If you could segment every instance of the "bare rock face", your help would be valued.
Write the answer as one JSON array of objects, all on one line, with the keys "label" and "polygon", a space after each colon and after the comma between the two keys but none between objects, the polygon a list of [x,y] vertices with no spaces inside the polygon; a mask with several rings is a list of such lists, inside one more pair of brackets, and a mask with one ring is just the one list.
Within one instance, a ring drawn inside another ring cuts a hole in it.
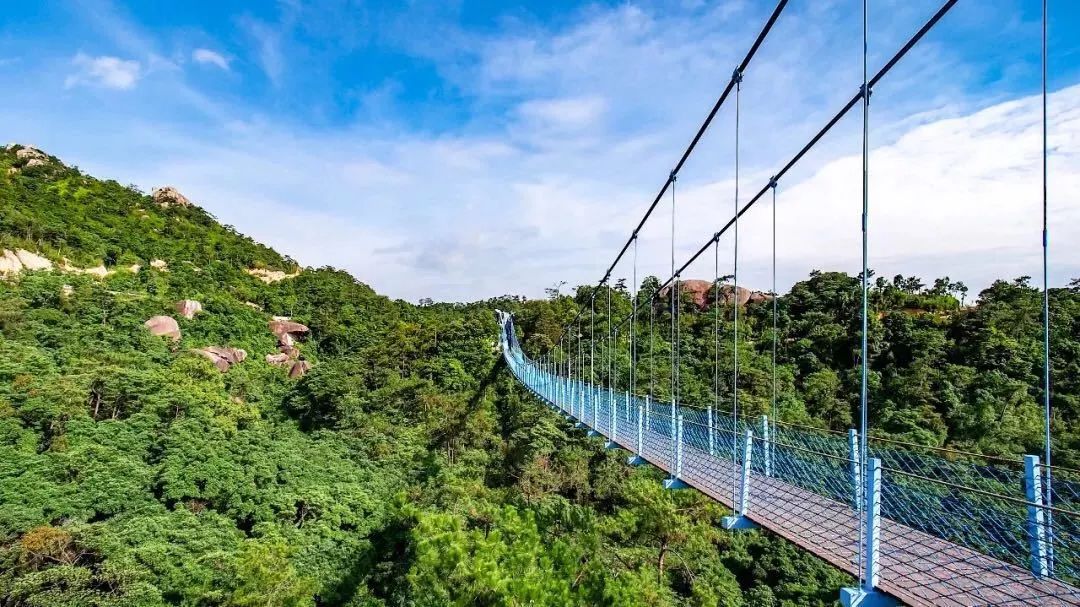
[{"label": "bare rock face", "polygon": [[249,307],[255,310],[262,311],[263,309],[261,306],[253,302],[248,301],[244,301],[244,305]]},{"label": "bare rock face", "polygon": [[238,364],[246,360],[247,354],[245,350],[236,348],[213,346],[208,346],[194,351],[210,360],[222,373],[227,372],[233,365]]},{"label": "bare rock face", "polygon": [[17,160],[22,161],[22,168],[31,168],[48,164],[50,160],[47,154],[38,149],[31,146],[24,146],[15,152]]},{"label": "bare rock face", "polygon": [[304,338],[310,331],[308,327],[300,323],[289,320],[271,320],[269,323],[269,330],[281,340],[284,335],[290,335],[293,339],[300,340]]},{"label": "bare rock face", "polygon": [[289,371],[288,376],[290,378],[296,378],[303,377],[311,368],[311,364],[305,360],[296,360],[293,364]]},{"label": "bare rock face", "polygon": [[160,188],[156,188],[152,190],[152,199],[162,208],[167,208],[173,205],[184,207],[192,206],[190,200],[183,195],[175,188],[171,186],[165,186]]},{"label": "bare rock face", "polygon": [[168,264],[163,260],[155,259],[150,261],[150,266],[155,269],[164,272],[168,272]]},{"label": "bare rock face", "polygon": [[201,312],[203,309],[200,302],[195,300],[185,299],[175,303],[175,307],[178,313],[187,319],[193,319],[196,313]]},{"label": "bare rock face", "polygon": [[292,357],[286,353],[279,353],[275,354],[266,354],[266,362],[275,366],[286,366],[292,364]]},{"label": "bare rock face", "polygon": [[14,250],[15,251],[4,249],[3,254],[0,258],[0,276],[14,276],[24,271],[52,269],[53,265],[51,261],[39,255],[22,249]]},{"label": "bare rock face", "polygon": [[[710,304],[717,300],[723,305],[731,305],[735,303],[742,306],[752,302],[759,302],[771,299],[769,294],[727,284],[720,284],[719,293],[715,293],[714,284],[710,281],[694,279],[680,281],[680,286],[682,291],[691,295],[696,307],[703,310],[708,308]],[[661,290],[660,295],[665,298],[670,291],[670,285]]]},{"label": "bare rock face", "polygon": [[265,283],[270,284],[289,278],[295,277],[299,275],[299,271],[291,273],[285,273],[284,271],[263,269],[264,268],[253,268],[247,270],[247,273],[257,278]]},{"label": "bare rock face", "polygon": [[169,337],[173,341],[177,341],[181,338],[181,334],[179,326],[176,320],[171,317],[158,315],[151,318],[144,322],[144,326],[146,326],[152,335]]}]

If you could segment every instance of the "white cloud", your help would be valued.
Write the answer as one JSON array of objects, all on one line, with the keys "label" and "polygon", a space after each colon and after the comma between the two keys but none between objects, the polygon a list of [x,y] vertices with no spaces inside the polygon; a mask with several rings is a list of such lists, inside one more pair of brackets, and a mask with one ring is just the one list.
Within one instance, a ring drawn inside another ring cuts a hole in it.
[{"label": "white cloud", "polygon": [[78,69],[76,73],[69,75],[65,81],[65,86],[69,88],[79,85],[95,85],[110,88],[124,90],[134,88],[141,75],[141,64],[135,60],[126,60],[111,56],[104,56],[92,57],[81,52],[73,57],[72,64]]},{"label": "white cloud", "polygon": [[543,126],[548,126],[560,129],[578,130],[587,128],[601,118],[607,106],[607,102],[602,98],[596,96],[530,100],[523,103],[518,107],[519,114],[525,121]]},{"label": "white cloud", "polygon": [[204,48],[196,48],[192,54],[192,58],[196,63],[212,65],[229,72],[229,61],[221,54],[212,50]]}]

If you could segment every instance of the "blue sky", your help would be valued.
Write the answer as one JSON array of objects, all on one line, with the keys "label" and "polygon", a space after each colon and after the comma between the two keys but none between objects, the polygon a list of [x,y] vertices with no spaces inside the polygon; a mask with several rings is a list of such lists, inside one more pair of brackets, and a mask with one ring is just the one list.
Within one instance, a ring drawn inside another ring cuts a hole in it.
[{"label": "blue sky", "polygon": [[[342,266],[391,297],[465,300],[511,293],[535,296],[559,280],[575,284],[597,280],[636,222],[773,7],[765,1],[634,3],[384,3],[333,1],[130,3],[87,0],[9,5],[0,21],[0,119],[6,140],[34,144],[98,176],[149,188],[172,184],[222,220],[309,265]],[[1038,275],[1038,125],[1039,3],[1031,0],[964,0],[875,90],[872,112],[872,265],[882,273],[911,272],[960,278],[977,288],[996,276]],[[747,73],[742,96],[741,197],[743,202],[859,87],[861,1],[792,1]],[[858,265],[859,117],[854,112],[780,186],[778,221],[781,287],[814,268],[854,270]],[[1080,275],[1080,217],[1075,216],[1080,188],[1080,5],[1051,0],[1051,218],[1055,283]],[[683,258],[729,218],[734,200],[733,153],[734,105],[728,104],[679,178],[676,216],[677,256]],[[930,0],[871,1],[871,69],[877,69],[938,6]],[[748,284],[766,289],[771,215],[763,204],[747,215],[740,234],[741,272]],[[637,274],[668,274],[671,218],[665,203],[642,235]],[[713,271],[711,258],[692,273],[707,278]],[[729,238],[720,247],[722,261],[732,256]],[[630,258],[616,274],[631,276]]]}]

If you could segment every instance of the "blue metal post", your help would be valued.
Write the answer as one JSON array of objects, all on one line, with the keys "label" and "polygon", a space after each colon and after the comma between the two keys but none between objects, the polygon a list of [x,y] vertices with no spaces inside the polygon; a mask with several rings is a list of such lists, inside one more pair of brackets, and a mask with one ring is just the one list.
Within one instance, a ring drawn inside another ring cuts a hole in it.
[{"label": "blue metal post", "polygon": [[642,407],[639,404],[638,408],[637,423],[637,433],[636,450],[635,454],[629,457],[627,461],[629,465],[641,465],[647,463],[643,457],[643,443],[644,436]]},{"label": "blue metal post", "polygon": [[861,477],[860,452],[860,445],[858,437],[858,431],[854,429],[849,429],[849,433],[850,473],[853,491],[853,502],[856,506],[862,502],[862,492],[863,486]]},{"label": "blue metal post", "polygon": [[766,477],[771,477],[772,473],[772,445],[770,436],[768,415],[761,415],[761,433],[762,437],[764,473]]},{"label": "blue metal post", "polygon": [[683,414],[678,414],[677,419],[674,424],[674,431],[672,435],[672,449],[671,478],[664,480],[663,483],[664,488],[673,490],[687,488],[690,486],[681,479],[683,458]]},{"label": "blue metal post", "polygon": [[[613,399],[610,403],[610,428],[611,434],[604,448],[611,449],[615,449],[619,448],[617,430],[617,423],[618,415],[616,402]],[[609,389],[609,395],[613,395],[611,389]]]},{"label": "blue metal post", "polygon": [[739,501],[737,515],[722,518],[722,525],[727,529],[752,529],[758,526],[748,519],[750,500],[750,488],[752,465],[752,458],[753,436],[752,429],[748,428],[745,434],[741,472]]},{"label": "blue metal post", "polygon": [[710,403],[707,408],[707,420],[708,448],[708,452],[710,456],[715,455],[715,444],[713,407]]},{"label": "blue metal post", "polygon": [[841,604],[845,607],[891,607],[899,604],[897,600],[877,589],[880,579],[880,527],[881,521],[880,510],[882,479],[881,459],[869,458],[867,462],[867,483],[865,491],[866,500],[865,507],[865,536],[866,548],[863,563],[864,569],[861,588],[841,588]]},{"label": "blue metal post", "polygon": [[592,424],[587,433],[587,435],[591,437],[598,436],[599,432],[595,429],[598,427],[598,397],[600,390],[598,387],[594,387],[592,391]]},{"label": "blue metal post", "polygon": [[1026,497],[1028,504],[1028,518],[1027,522],[1029,543],[1031,552],[1031,570],[1036,576],[1045,577],[1051,573],[1046,528],[1046,515],[1042,485],[1040,458],[1034,455],[1024,455]]}]

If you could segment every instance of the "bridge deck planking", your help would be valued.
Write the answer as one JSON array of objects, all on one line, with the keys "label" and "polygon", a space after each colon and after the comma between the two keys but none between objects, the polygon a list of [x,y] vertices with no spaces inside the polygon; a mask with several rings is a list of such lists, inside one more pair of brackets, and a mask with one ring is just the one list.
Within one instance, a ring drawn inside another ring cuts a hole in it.
[{"label": "bridge deck planking", "polygon": [[[909,605],[963,607],[989,605],[1080,605],[1080,590],[1055,580],[1037,578],[1028,571],[882,517],[880,549],[881,579],[878,588]],[[756,472],[752,474],[749,518],[759,525],[807,550],[857,578],[859,569],[858,556],[859,531],[862,521],[850,506]],[[684,444],[682,480],[716,501],[733,508],[732,484],[738,476],[732,462]],[[642,458],[670,475],[671,448],[669,436],[650,428],[644,430]],[[609,412],[602,402],[596,431],[611,440]],[[636,443],[636,427],[627,423],[614,441],[623,446]]]}]

